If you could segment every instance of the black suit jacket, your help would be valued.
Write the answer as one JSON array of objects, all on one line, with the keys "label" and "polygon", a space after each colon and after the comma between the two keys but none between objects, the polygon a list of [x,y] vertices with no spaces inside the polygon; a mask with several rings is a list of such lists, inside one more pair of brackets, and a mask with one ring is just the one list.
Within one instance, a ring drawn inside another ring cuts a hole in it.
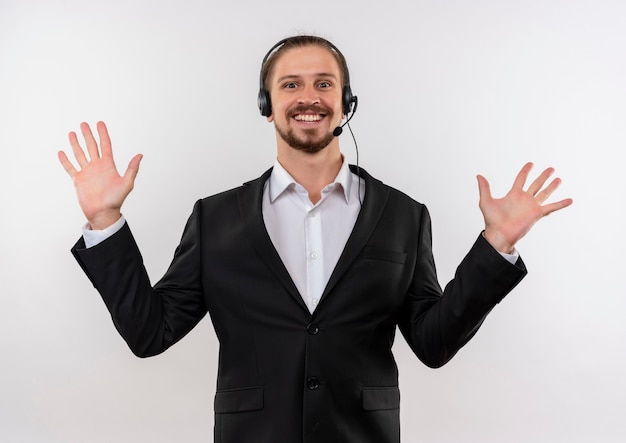
[{"label": "black suit jacket", "polygon": [[167,274],[152,288],[142,262],[142,258],[128,226],[93,248],[85,249],[81,239],[72,251],[106,303],[116,327],[136,355],[144,357],[160,353],[187,334],[208,311],[220,343],[217,391],[215,398],[215,443],[261,443],[398,442],[400,438],[398,372],[391,350],[397,325],[418,358],[431,368],[445,364],[474,334],[490,310],[519,282],[526,272],[521,260],[512,266],[480,236],[441,295],[431,249],[431,226],[426,207],[359,170],[366,183],[366,194],[357,222],[315,311],[310,314],[266,232],[262,215],[262,192],[271,171],[240,187],[196,202]]}]

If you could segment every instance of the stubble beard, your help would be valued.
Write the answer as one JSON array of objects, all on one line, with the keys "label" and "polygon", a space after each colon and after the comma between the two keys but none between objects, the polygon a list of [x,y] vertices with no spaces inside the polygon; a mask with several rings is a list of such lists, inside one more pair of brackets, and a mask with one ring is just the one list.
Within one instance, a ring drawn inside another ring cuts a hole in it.
[{"label": "stubble beard", "polygon": [[331,132],[316,140],[314,139],[315,135],[315,130],[305,130],[306,137],[301,138],[296,136],[291,128],[285,131],[276,125],[275,128],[281,138],[293,149],[312,154],[319,152],[326,148],[330,144],[334,137],[335,136]]},{"label": "stubble beard", "polygon": [[[332,132],[330,132],[316,139],[317,129],[304,129],[304,136],[299,138],[291,127],[281,128],[275,121],[275,127],[277,132],[283,141],[289,145],[293,149],[312,154],[319,152],[326,148],[335,137]],[[288,114],[288,118],[292,118],[295,114],[305,112],[309,110],[313,110],[317,112],[325,113],[326,118],[332,118],[332,110],[316,106],[306,107],[300,106],[291,110]]]}]

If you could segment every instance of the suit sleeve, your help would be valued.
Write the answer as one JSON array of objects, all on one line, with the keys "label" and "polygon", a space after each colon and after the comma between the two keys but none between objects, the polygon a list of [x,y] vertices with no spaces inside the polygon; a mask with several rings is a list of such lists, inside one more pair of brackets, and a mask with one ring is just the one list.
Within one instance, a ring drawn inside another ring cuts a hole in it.
[{"label": "suit sleeve", "polygon": [[399,327],[413,351],[429,367],[440,367],[449,361],[474,335],[488,314],[521,280],[527,274],[525,266],[521,258],[513,265],[499,254],[480,234],[472,247],[456,270],[454,278],[441,290],[438,282],[432,249],[431,221],[425,206],[422,211],[414,275],[402,311]]},{"label": "suit sleeve", "polygon": [[134,354],[140,357],[147,357],[161,353],[182,338],[202,319],[206,312],[200,275],[200,257],[198,235],[199,214],[196,206],[188,221],[180,243],[175,252],[173,260],[166,274],[153,288],[144,266],[142,257],[128,225],[124,225],[120,231],[96,246],[86,249],[81,238],[72,249],[73,254],[92,283],[101,295],[109,311],[115,326]]}]

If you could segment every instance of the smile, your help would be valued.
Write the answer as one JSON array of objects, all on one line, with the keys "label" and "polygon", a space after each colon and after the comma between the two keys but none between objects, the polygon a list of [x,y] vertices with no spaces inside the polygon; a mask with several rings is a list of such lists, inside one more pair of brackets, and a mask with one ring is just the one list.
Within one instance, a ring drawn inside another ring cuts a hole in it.
[{"label": "smile", "polygon": [[315,115],[307,114],[298,114],[293,117],[296,121],[307,122],[320,122],[323,117],[323,115],[319,114],[313,114]]}]

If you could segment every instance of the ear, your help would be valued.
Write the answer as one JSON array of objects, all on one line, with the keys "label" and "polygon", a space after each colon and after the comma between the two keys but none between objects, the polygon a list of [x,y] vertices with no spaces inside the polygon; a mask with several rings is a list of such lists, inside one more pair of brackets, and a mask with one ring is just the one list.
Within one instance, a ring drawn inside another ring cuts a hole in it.
[{"label": "ear", "polygon": [[271,122],[270,123],[274,121],[274,118],[272,113],[270,116],[266,117],[267,122]]}]

